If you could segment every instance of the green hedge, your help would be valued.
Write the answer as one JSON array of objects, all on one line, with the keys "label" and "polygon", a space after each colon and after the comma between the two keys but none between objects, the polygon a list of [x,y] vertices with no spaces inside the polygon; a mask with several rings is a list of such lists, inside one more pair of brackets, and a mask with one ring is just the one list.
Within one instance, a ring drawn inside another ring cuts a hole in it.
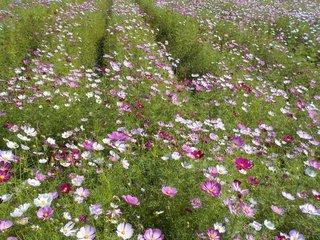
[{"label": "green hedge", "polygon": [[196,20],[192,18],[170,10],[163,8],[156,7],[152,1],[148,0],[136,0],[146,14],[146,21],[150,24],[152,28],[157,30],[156,35],[158,41],[163,42],[168,41],[168,50],[172,55],[175,58],[180,60],[180,64],[175,70],[178,77],[182,79],[189,76],[194,73],[203,74],[208,72],[212,72],[218,75],[219,69],[216,63],[218,53],[209,44],[200,42],[200,27]]},{"label": "green hedge", "polygon": [[46,29],[46,24],[52,20],[52,17],[57,9],[56,3],[49,6],[38,5],[28,8],[17,8],[15,14],[14,18],[6,19],[2,26],[2,30],[0,30],[0,79],[5,79],[11,76],[13,68],[18,67],[30,51],[37,48],[45,35]]}]

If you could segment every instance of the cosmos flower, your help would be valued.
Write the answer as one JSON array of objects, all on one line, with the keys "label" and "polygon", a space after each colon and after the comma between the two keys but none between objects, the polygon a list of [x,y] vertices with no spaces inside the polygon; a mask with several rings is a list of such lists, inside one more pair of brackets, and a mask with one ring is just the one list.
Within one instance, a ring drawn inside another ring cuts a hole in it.
[{"label": "cosmos flower", "polygon": [[4,171],[0,170],[0,184],[1,184],[5,183],[9,181],[11,177],[11,173],[8,171]]},{"label": "cosmos flower", "polygon": [[72,187],[71,184],[67,183],[63,183],[61,184],[60,184],[58,188],[60,189],[58,190],[62,193],[67,194],[71,191]]},{"label": "cosmos flower", "polygon": [[0,161],[6,162],[10,162],[14,161],[15,157],[13,153],[11,152],[13,151],[0,151]]},{"label": "cosmos flower", "polygon": [[14,209],[14,211],[10,213],[10,216],[13,217],[20,217],[29,209],[30,205],[29,203],[25,203]]},{"label": "cosmos flower", "polygon": [[124,223],[120,223],[117,227],[117,232],[116,230],[118,237],[119,237],[124,240],[129,239],[133,236],[133,232],[134,232],[132,225],[130,223],[122,222]]},{"label": "cosmos flower", "polygon": [[299,206],[300,210],[304,213],[317,216],[320,216],[320,208],[318,209],[313,205],[309,203],[305,203],[307,204],[301,205]]},{"label": "cosmos flower", "polygon": [[245,158],[239,157],[235,159],[235,165],[237,170],[239,171],[243,170],[245,171],[251,169],[253,167],[253,163],[249,160]]},{"label": "cosmos flower", "polygon": [[70,221],[60,229],[60,231],[63,235],[68,237],[71,236],[75,236],[78,230],[79,229],[74,229],[75,223],[74,223],[71,221]]},{"label": "cosmos flower", "polygon": [[214,197],[219,197],[221,192],[221,187],[220,183],[219,183],[215,181],[207,181],[201,184],[201,190],[205,192],[211,196]]},{"label": "cosmos flower", "polygon": [[164,186],[163,188],[162,186],[162,193],[167,196],[172,197],[174,197],[177,193],[177,189],[173,187],[168,186]]},{"label": "cosmos flower", "polygon": [[140,205],[139,199],[136,197],[132,195],[123,195],[122,197],[124,201],[130,205],[136,206]]},{"label": "cosmos flower", "polygon": [[305,240],[304,236],[294,229],[290,231],[289,234],[289,240]]},{"label": "cosmos flower", "polygon": [[76,234],[77,239],[80,240],[93,240],[95,237],[95,228],[89,225],[88,225],[81,227],[77,233]]},{"label": "cosmos flower", "polygon": [[150,228],[146,230],[143,235],[144,240],[162,240],[164,239],[164,235],[162,233],[160,229],[155,228],[155,229]]},{"label": "cosmos flower", "polygon": [[93,214],[96,220],[100,214],[101,215],[103,212],[102,205],[100,204],[93,204],[95,205],[90,205],[89,208],[90,213],[92,216]]},{"label": "cosmos flower", "polygon": [[207,232],[208,239],[211,240],[220,240],[222,239],[221,236],[220,232],[217,230],[213,228],[210,228]]},{"label": "cosmos flower", "polygon": [[190,200],[190,202],[193,208],[196,209],[201,208],[202,205],[201,200],[200,198],[194,198]]},{"label": "cosmos flower", "polygon": [[2,232],[10,228],[13,224],[10,220],[0,220],[0,231]]},{"label": "cosmos flower", "polygon": [[34,198],[34,203],[37,207],[41,207],[50,206],[52,201],[53,201],[54,198],[53,198],[52,194],[48,193],[44,193],[46,194],[39,194],[37,198],[35,200]]},{"label": "cosmos flower", "polygon": [[53,212],[54,212],[52,208],[50,206],[46,206],[41,208],[37,211],[37,217],[40,219],[45,220],[49,219],[53,216]]}]

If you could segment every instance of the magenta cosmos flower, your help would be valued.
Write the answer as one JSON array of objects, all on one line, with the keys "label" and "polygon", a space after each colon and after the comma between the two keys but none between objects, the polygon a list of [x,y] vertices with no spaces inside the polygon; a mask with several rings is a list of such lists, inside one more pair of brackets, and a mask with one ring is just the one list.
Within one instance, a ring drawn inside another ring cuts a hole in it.
[{"label": "magenta cosmos flower", "polygon": [[253,167],[253,163],[249,160],[245,158],[239,157],[235,159],[235,165],[237,170],[239,171],[244,170],[248,170],[252,168]]},{"label": "magenta cosmos flower", "polygon": [[207,233],[209,240],[219,240],[221,239],[221,235],[219,231],[213,228],[212,228],[208,230]]},{"label": "magenta cosmos flower", "polygon": [[136,206],[140,205],[139,199],[136,197],[132,195],[123,195],[122,197],[124,201],[130,205]]},{"label": "magenta cosmos flower", "polygon": [[177,189],[173,187],[168,186],[164,186],[163,188],[162,186],[162,193],[167,196],[172,197],[174,197],[177,193]]},{"label": "magenta cosmos flower", "polygon": [[150,228],[146,230],[143,236],[144,239],[147,240],[162,240],[164,239],[164,235],[162,233],[160,229],[155,228],[155,229]]},{"label": "magenta cosmos flower", "polygon": [[221,187],[220,183],[219,183],[215,181],[207,181],[201,184],[201,190],[205,192],[211,196],[214,197],[219,197],[221,191]]},{"label": "magenta cosmos flower", "polygon": [[53,212],[54,212],[52,208],[50,206],[46,206],[41,208],[37,211],[37,217],[40,219],[44,220],[49,219],[53,216]]},{"label": "magenta cosmos flower", "polygon": [[10,180],[11,176],[11,173],[7,171],[4,171],[0,170],[0,184],[4,183]]}]

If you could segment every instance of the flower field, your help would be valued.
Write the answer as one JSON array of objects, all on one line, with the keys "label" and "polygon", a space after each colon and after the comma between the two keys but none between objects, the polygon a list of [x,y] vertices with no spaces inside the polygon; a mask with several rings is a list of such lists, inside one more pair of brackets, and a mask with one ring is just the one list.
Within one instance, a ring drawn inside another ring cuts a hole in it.
[{"label": "flower field", "polygon": [[0,240],[94,240],[136,239],[141,240],[320,240],[320,3],[316,0],[38,0],[2,0],[0,7]]}]

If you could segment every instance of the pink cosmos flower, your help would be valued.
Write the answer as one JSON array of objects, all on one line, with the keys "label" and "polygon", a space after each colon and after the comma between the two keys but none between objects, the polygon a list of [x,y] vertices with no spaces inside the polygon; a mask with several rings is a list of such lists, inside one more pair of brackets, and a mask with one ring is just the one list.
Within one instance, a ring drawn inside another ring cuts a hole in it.
[{"label": "pink cosmos flower", "polygon": [[144,240],[162,240],[164,239],[164,235],[162,233],[160,229],[155,228],[155,229],[150,228],[146,230],[143,236]]},{"label": "pink cosmos flower", "polygon": [[215,181],[207,181],[201,184],[201,190],[205,192],[211,196],[214,197],[219,197],[221,192],[221,187],[220,183],[219,183]]},{"label": "pink cosmos flower", "polygon": [[49,219],[53,216],[53,212],[54,212],[52,208],[50,206],[46,206],[41,208],[37,211],[37,217],[40,219],[44,220]]},{"label": "pink cosmos flower", "polygon": [[2,232],[10,228],[13,224],[10,220],[0,220],[0,231]]},{"label": "pink cosmos flower", "polygon": [[91,140],[85,140],[83,143],[83,147],[86,149],[84,150],[91,151],[93,150],[93,146],[94,142]]},{"label": "pink cosmos flower", "polygon": [[245,158],[239,157],[235,159],[235,165],[237,170],[239,171],[244,170],[248,170],[252,168],[253,167],[253,163],[249,160]]},{"label": "pink cosmos flower", "polygon": [[245,144],[244,140],[239,136],[236,136],[232,137],[232,142],[239,148],[243,147]]},{"label": "pink cosmos flower", "polygon": [[284,209],[274,205],[271,205],[271,208],[273,212],[277,214],[282,215],[284,214]]},{"label": "pink cosmos flower", "polygon": [[199,198],[194,198],[190,200],[190,202],[193,208],[196,209],[200,208],[202,206],[201,199]]},{"label": "pink cosmos flower", "polygon": [[108,136],[109,140],[114,141],[124,141],[128,140],[129,136],[123,132],[119,131],[115,131],[110,134],[108,134]]},{"label": "pink cosmos flower", "polygon": [[209,240],[221,240],[221,235],[219,231],[213,228],[210,228],[207,232],[207,233]]},{"label": "pink cosmos flower", "polygon": [[177,193],[177,189],[173,187],[168,186],[164,186],[163,188],[162,186],[162,193],[167,196],[172,197],[174,197]]},{"label": "pink cosmos flower", "polygon": [[123,195],[122,197],[124,201],[130,205],[135,206],[139,206],[140,204],[139,199],[136,197],[132,195]]},{"label": "pink cosmos flower", "polygon": [[251,218],[252,216],[253,218],[255,214],[255,210],[249,205],[245,203],[241,204],[240,203],[240,208],[242,212],[245,216]]},{"label": "pink cosmos flower", "polygon": [[309,160],[308,163],[310,166],[320,171],[320,162],[315,160]]}]

